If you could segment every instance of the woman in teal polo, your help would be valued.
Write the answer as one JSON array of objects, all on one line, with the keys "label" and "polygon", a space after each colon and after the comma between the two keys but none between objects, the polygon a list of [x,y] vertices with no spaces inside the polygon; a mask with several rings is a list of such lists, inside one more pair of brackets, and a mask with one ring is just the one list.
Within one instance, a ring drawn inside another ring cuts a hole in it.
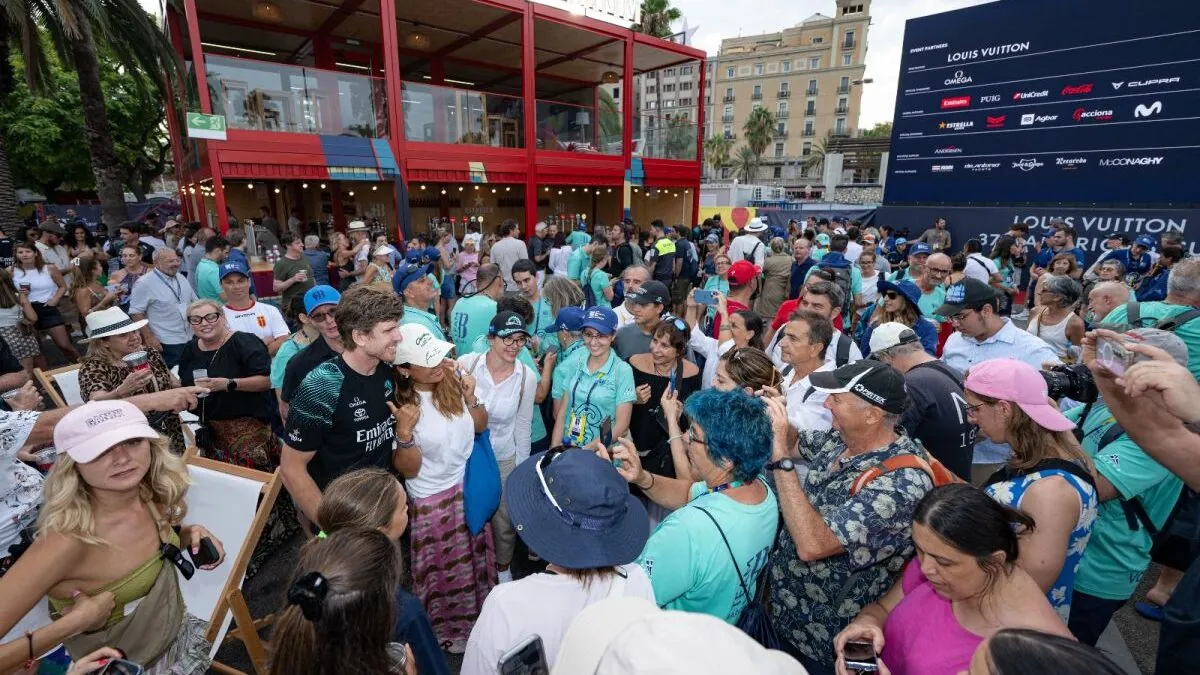
[{"label": "woman in teal polo", "polygon": [[586,312],[582,326],[584,349],[578,350],[563,366],[564,378],[555,377],[553,396],[555,400],[556,420],[551,439],[561,441],[562,445],[594,449],[601,438],[601,429],[605,420],[611,422],[611,438],[621,438],[628,430],[633,404],[636,398],[632,368],[618,357],[611,348],[618,321],[615,313],[607,307],[591,307]]}]

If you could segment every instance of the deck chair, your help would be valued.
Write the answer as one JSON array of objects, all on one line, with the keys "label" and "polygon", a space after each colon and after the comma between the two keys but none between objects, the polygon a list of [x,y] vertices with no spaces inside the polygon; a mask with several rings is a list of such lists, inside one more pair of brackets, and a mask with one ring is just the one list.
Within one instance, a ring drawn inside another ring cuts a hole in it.
[{"label": "deck chair", "polygon": [[57,408],[80,405],[84,402],[82,398],[79,382],[79,365],[73,365],[47,371],[35,369],[34,374],[39,384],[45,391]]},{"label": "deck chair", "polygon": [[[274,615],[255,620],[252,616],[241,590],[247,566],[282,487],[279,471],[268,473],[198,457],[193,447],[185,456],[192,484],[188,492],[188,522],[203,525],[221,540],[226,554],[226,561],[214,570],[197,570],[192,580],[180,581],[185,603],[191,615],[209,618],[207,638],[213,645],[211,654],[214,658],[225,639],[236,639],[244,644],[256,674],[267,673],[267,651],[258,631],[274,622]],[[228,675],[247,675],[241,671],[214,660],[211,667],[214,671]],[[230,624],[234,621],[238,624],[231,631]]]}]

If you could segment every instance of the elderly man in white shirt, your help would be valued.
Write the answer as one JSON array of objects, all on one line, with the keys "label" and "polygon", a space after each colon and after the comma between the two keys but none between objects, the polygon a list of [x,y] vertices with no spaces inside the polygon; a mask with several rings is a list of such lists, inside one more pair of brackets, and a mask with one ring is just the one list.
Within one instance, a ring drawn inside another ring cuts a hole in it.
[{"label": "elderly man in white shirt", "polygon": [[752,262],[761,269],[764,263],[766,254],[766,246],[762,239],[763,234],[768,231],[768,227],[760,218],[755,218],[747,224],[742,233],[731,242],[729,246],[728,254],[732,262],[747,260]]},{"label": "elderly man in white shirt", "polygon": [[[1038,369],[1049,363],[1058,364],[1060,360],[1055,350],[1040,338],[1019,328],[1007,318],[997,314],[999,291],[979,280],[967,277],[947,289],[945,302],[935,313],[949,318],[957,330],[947,340],[943,348],[942,359],[948,366],[962,372],[983,361],[1000,358],[1010,358],[1022,361]],[[980,482],[1006,461],[1011,452],[1009,445],[993,443],[981,437],[976,441],[972,474],[973,482]]]},{"label": "elderly man in white shirt", "polygon": [[822,431],[831,429],[832,414],[824,405],[827,394],[814,389],[809,382],[809,376],[814,372],[833,371],[837,366],[825,361],[825,352],[832,338],[833,327],[827,318],[815,312],[800,310],[781,329],[782,336],[779,342],[785,364],[782,371],[784,392],[787,402],[788,418],[794,428],[803,431]]}]

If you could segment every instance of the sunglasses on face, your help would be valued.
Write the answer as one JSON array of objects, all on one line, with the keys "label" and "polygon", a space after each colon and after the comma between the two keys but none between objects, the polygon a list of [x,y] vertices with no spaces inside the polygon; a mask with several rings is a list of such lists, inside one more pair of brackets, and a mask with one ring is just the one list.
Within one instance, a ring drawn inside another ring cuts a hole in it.
[{"label": "sunglasses on face", "polygon": [[198,315],[188,316],[188,323],[196,327],[202,323],[216,323],[222,315],[219,313],[214,312],[203,315]]},{"label": "sunglasses on face", "polygon": [[322,323],[330,319],[334,316],[335,312],[331,310],[326,312],[309,314],[309,318],[311,322],[318,323]]},{"label": "sunglasses on face", "polygon": [[888,290],[884,294],[886,298],[890,300],[894,300],[900,297],[900,296],[896,291],[892,290]]}]

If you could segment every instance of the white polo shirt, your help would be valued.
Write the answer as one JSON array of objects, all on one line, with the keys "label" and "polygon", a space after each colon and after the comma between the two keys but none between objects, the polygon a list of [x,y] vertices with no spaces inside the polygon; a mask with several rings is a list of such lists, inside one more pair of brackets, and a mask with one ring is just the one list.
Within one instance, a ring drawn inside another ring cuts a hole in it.
[{"label": "white polo shirt", "polygon": [[279,310],[273,306],[252,300],[252,304],[248,307],[238,309],[228,305],[224,306],[224,312],[231,330],[249,333],[257,336],[265,342],[289,335],[290,331],[284,318]]}]

